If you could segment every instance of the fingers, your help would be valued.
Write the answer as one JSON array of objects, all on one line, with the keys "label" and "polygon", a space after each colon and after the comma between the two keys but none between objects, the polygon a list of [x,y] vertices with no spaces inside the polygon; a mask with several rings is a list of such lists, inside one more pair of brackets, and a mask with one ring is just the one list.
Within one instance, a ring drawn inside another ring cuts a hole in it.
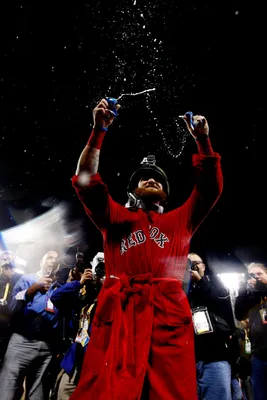
[{"label": "fingers", "polygon": [[106,109],[108,109],[108,102],[104,99],[102,99],[96,106],[93,111],[94,113],[101,112],[103,113],[101,114],[104,114]]},{"label": "fingers", "polygon": [[106,109],[106,111],[105,109],[103,113],[104,115],[104,119],[108,121],[113,120],[115,118],[115,114],[112,110]]},{"label": "fingers", "polygon": [[52,282],[53,281],[49,278],[45,278],[44,280],[43,287],[47,292],[51,286]]},{"label": "fingers", "polygon": [[[94,112],[95,112],[102,109],[105,113],[106,110],[113,115],[112,110],[109,109],[110,106],[108,102],[104,97],[97,105],[94,110]],[[116,112],[121,106],[120,104],[116,104],[115,106]]]},{"label": "fingers", "polygon": [[96,124],[100,124],[102,120],[102,124],[105,120],[105,126],[109,126],[117,115],[117,111],[120,107],[120,105],[118,104],[110,104],[107,100],[103,98],[97,105],[93,110],[94,120]]},{"label": "fingers", "polygon": [[93,273],[92,275],[92,271],[91,269],[87,269],[84,271],[83,278],[86,280],[92,279]]},{"label": "fingers", "polygon": [[183,118],[187,126],[187,128],[192,135],[196,127],[197,121],[197,117],[199,116],[194,116],[192,112],[190,111],[189,111],[185,113],[185,115],[181,118]]},{"label": "fingers", "polygon": [[252,279],[247,280],[247,282],[250,287],[254,287],[256,285],[256,281],[253,277]]},{"label": "fingers", "polygon": [[205,117],[204,117],[200,115],[197,115],[193,117],[193,122],[196,128],[197,127],[204,127],[204,126],[206,122],[206,121]]},{"label": "fingers", "polygon": [[85,269],[84,274],[87,275],[92,275],[92,269],[87,268],[89,269]]},{"label": "fingers", "polygon": [[194,138],[201,135],[207,135],[208,137],[209,131],[209,127],[207,121],[205,117],[201,115],[195,115],[194,116],[192,112],[188,112],[183,115],[184,116],[179,115],[181,119],[182,117],[186,124],[188,130]]},{"label": "fingers", "polygon": [[100,108],[106,108],[104,109],[108,108],[109,105],[107,100],[104,98],[98,103],[99,104],[95,107]]},{"label": "fingers", "polygon": [[205,117],[201,115],[193,115],[193,113],[191,112],[187,112],[186,114],[178,116],[184,120],[188,128],[192,129],[197,125],[203,125],[207,122]]},{"label": "fingers", "polygon": [[190,119],[186,116],[181,117],[183,118],[186,124],[188,130],[191,132],[193,131],[193,128],[191,126]]}]

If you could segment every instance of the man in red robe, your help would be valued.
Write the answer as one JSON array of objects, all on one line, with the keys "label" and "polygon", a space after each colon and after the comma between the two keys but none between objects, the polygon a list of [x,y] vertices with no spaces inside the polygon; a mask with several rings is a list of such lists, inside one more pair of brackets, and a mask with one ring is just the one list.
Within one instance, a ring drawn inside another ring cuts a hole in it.
[{"label": "man in red robe", "polygon": [[73,185],[86,213],[103,234],[106,272],[106,280],[100,293],[92,330],[91,340],[88,346],[78,387],[72,395],[71,400],[91,399],[96,400],[197,400],[194,351],[194,336],[190,308],[181,284],[187,264],[187,258],[191,237],[217,201],[222,191],[222,174],[219,155],[213,152],[209,137],[209,127],[205,118],[187,113],[184,117],[187,127],[196,142],[198,153],[193,156],[193,164],[196,169],[196,183],[188,200],[182,206],[163,214],[163,204],[169,194],[169,185],[166,174],[157,166],[153,157],[149,156],[143,160],[142,166],[132,175],[128,188],[129,202],[124,206],[116,203],[111,197],[98,172],[99,154],[104,137],[117,112],[112,111],[108,99],[102,99],[93,111],[94,126],[92,132],[79,160],[76,173],[72,180]]}]

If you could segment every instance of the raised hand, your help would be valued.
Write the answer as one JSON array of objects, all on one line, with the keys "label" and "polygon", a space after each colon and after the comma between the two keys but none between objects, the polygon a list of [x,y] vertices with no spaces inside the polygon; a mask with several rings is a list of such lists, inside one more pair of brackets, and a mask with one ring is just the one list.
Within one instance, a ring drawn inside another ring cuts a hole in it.
[{"label": "raised hand", "polygon": [[190,111],[183,116],[182,117],[184,120],[187,126],[187,128],[190,133],[195,139],[209,136],[209,126],[207,121],[205,117],[200,115],[193,115]]},{"label": "raised hand", "polygon": [[52,283],[52,279],[50,278],[43,277],[45,278],[40,278],[36,283],[37,286],[37,290],[46,291],[48,291]]},{"label": "raised hand", "polygon": [[83,273],[81,278],[80,280],[80,284],[83,285],[90,281],[92,281],[93,278],[92,271],[91,269],[85,269],[84,273]]},{"label": "raised hand", "polygon": [[[111,111],[113,110],[109,110],[109,104],[107,100],[103,98],[97,105],[93,110],[93,113],[94,127],[99,128],[106,128],[110,125],[111,125],[115,117],[115,114]],[[116,104],[116,110],[120,108],[120,104]]]}]

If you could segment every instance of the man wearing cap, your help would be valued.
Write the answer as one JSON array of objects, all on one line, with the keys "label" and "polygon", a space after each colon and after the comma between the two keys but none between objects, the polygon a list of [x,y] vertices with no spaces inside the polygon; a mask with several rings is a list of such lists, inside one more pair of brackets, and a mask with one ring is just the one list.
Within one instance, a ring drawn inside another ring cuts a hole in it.
[{"label": "man wearing cap", "polygon": [[222,174],[219,155],[213,151],[210,141],[208,124],[204,116],[194,116],[190,113],[185,114],[184,119],[188,129],[196,142],[198,153],[193,158],[193,164],[196,169],[196,183],[187,201],[181,206],[164,214],[163,205],[169,195],[169,185],[166,174],[156,164],[155,158],[150,156],[145,158],[141,166],[131,177],[128,188],[129,201],[124,207],[112,199],[98,172],[98,165],[101,145],[109,126],[117,115],[118,103],[113,110],[107,100],[103,98],[93,111],[94,127],[87,143],[79,159],[76,173],[72,180],[73,185],[86,213],[103,234],[106,274],[106,279],[98,298],[98,305],[93,322],[92,335],[85,358],[79,383],[70,400],[79,400],[83,398],[113,400],[161,399],[168,400],[197,400],[194,349],[194,336],[190,308],[181,284],[186,267],[190,241],[193,234],[217,201],[222,191]]}]

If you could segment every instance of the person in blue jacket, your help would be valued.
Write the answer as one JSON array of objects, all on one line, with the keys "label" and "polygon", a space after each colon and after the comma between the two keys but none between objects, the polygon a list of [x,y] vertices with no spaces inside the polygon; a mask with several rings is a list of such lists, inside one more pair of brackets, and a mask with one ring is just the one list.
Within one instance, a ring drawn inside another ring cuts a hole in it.
[{"label": "person in blue jacket", "polygon": [[10,307],[13,313],[14,320],[13,333],[10,339],[6,353],[3,362],[0,374],[1,390],[1,400],[12,400],[19,399],[23,391],[23,384],[25,379],[26,385],[26,392],[25,396],[27,400],[44,400],[46,395],[45,382],[44,378],[48,370],[57,338],[57,330],[59,323],[59,313],[51,301],[51,297],[54,292],[60,285],[54,278],[54,274],[57,268],[58,252],[51,250],[46,253],[42,258],[40,264],[40,269],[37,273],[27,274],[23,275],[17,282],[13,289],[11,296]]},{"label": "person in blue jacket", "polygon": [[57,400],[68,400],[70,396],[74,391],[78,383],[82,366],[84,355],[87,349],[87,346],[90,340],[91,330],[91,325],[95,311],[97,302],[97,297],[105,278],[104,261],[104,253],[98,252],[91,263],[91,268],[86,268],[83,273],[76,272],[70,274],[72,281],[68,282],[52,294],[51,300],[56,307],[65,314],[72,312],[73,317],[72,322],[74,325],[74,332],[73,341],[70,347],[66,353],[60,365],[62,369],[60,376],[60,380],[57,395]]}]

